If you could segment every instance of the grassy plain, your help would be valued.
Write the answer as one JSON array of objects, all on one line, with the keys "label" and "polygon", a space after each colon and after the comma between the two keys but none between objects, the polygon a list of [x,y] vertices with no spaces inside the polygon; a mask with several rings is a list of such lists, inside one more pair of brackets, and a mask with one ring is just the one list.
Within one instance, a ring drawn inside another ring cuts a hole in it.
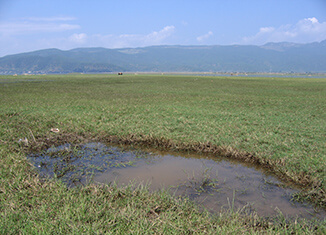
[{"label": "grassy plain", "polygon": [[[305,220],[298,223],[287,222],[281,219],[274,223],[255,216],[245,216],[229,211],[216,218],[197,210],[187,199],[175,199],[164,192],[151,194],[145,189],[132,190],[113,187],[102,187],[88,186],[84,188],[68,189],[57,181],[41,181],[25,157],[27,151],[65,142],[86,142],[92,139],[143,144],[183,151],[211,152],[228,157],[256,163],[272,169],[283,178],[305,186],[300,198],[308,198],[326,208],[326,101],[326,79],[234,77],[218,77],[147,75],[53,75],[39,76],[1,76],[0,81],[0,176],[0,233],[101,233],[105,231],[109,233],[171,233],[262,232],[273,233],[294,232],[325,233],[325,221],[313,226]],[[60,128],[60,133],[51,133],[50,128]],[[27,137],[28,143],[18,141]]]}]

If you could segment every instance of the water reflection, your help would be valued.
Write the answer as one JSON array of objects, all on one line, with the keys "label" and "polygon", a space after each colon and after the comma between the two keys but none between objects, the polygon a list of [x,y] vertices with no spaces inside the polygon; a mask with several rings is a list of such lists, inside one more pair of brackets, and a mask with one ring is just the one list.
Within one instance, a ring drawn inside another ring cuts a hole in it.
[{"label": "water reflection", "polygon": [[99,143],[91,143],[80,146],[65,145],[51,148],[41,153],[28,155],[40,172],[41,176],[59,177],[70,186],[83,183],[90,178],[96,183],[108,184],[114,182],[121,186],[131,182],[150,185],[150,190],[168,189],[177,196],[187,196],[212,212],[218,212],[222,209],[234,209],[246,207],[262,216],[272,216],[281,213],[286,216],[296,216],[308,218],[316,217],[325,218],[325,211],[316,212],[313,207],[309,205],[291,201],[291,195],[299,190],[290,187],[271,174],[256,166],[251,166],[214,157],[189,154],[175,155],[151,149],[144,150],[128,149],[110,146]]}]

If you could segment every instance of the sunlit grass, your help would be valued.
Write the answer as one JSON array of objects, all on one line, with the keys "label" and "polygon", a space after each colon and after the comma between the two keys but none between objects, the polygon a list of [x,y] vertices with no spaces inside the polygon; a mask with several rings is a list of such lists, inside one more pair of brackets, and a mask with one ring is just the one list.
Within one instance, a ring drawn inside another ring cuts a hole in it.
[{"label": "sunlit grass", "polygon": [[[28,138],[28,146],[39,144],[58,135],[84,136],[85,139],[98,136],[107,137],[115,135],[122,138],[149,139],[170,141],[179,146],[198,143],[229,148],[235,151],[250,153],[262,163],[272,164],[275,171],[298,183],[306,184],[311,193],[306,197],[316,197],[320,205],[325,205],[325,196],[321,192],[325,191],[326,165],[326,79],[279,78],[217,77],[147,75],[70,75],[60,76],[0,76],[0,117],[1,191],[4,196],[0,200],[1,218],[4,231],[12,226],[19,231],[40,231],[45,228],[60,229],[64,232],[89,231],[94,221],[87,223],[81,217],[93,210],[90,215],[98,214],[99,223],[105,218],[114,226],[118,226],[120,232],[129,231],[117,225],[128,217],[128,210],[135,206],[126,198],[125,207],[116,207],[126,211],[119,214],[125,219],[110,218],[99,205],[100,198],[89,205],[85,202],[89,208],[79,215],[83,204],[82,200],[89,200],[85,189],[71,192],[54,183],[43,184],[31,171],[31,167],[25,158],[24,143],[18,143],[19,139]],[[159,216],[157,221],[144,225],[138,225],[146,231],[165,232],[187,231],[172,222],[167,222]],[[170,229],[176,226],[176,230],[164,230],[164,226],[155,231],[156,226],[166,222]],[[235,218],[233,228],[243,232],[242,223],[237,223]],[[93,230],[100,232],[111,227],[97,225]],[[14,221],[27,221],[31,224],[25,225],[14,226]],[[78,201],[74,204],[65,204],[69,197]],[[50,132],[50,128],[59,128],[59,134]],[[55,191],[48,202],[45,195],[49,195],[51,190]],[[84,199],[77,199],[75,194],[85,195]],[[47,212],[49,205],[55,208],[52,212]],[[222,230],[231,226],[223,222]]]}]

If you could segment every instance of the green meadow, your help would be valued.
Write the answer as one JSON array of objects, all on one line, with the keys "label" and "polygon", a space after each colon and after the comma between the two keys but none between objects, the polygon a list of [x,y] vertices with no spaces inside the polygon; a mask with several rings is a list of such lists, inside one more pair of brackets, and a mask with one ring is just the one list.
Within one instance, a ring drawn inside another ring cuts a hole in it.
[{"label": "green meadow", "polygon": [[[27,153],[63,143],[81,143],[95,141],[143,145],[175,151],[206,153],[261,165],[289,182],[302,186],[302,192],[294,197],[298,200],[308,200],[320,207],[326,208],[326,78],[303,78],[227,77],[172,75],[92,75],[71,74],[63,75],[0,76],[0,234],[61,233],[117,233],[156,234],[175,233],[182,234],[205,233],[301,233],[322,234],[326,232],[325,221],[289,220],[281,216],[277,218],[261,218],[254,214],[246,215],[230,207],[228,211],[213,215],[201,210],[186,198],[175,198],[165,191],[150,193],[147,188],[131,186],[120,188],[114,185],[102,186],[88,185],[84,187],[68,188],[57,179],[42,180],[26,158]],[[59,128],[59,133],[50,132],[51,128]]]}]

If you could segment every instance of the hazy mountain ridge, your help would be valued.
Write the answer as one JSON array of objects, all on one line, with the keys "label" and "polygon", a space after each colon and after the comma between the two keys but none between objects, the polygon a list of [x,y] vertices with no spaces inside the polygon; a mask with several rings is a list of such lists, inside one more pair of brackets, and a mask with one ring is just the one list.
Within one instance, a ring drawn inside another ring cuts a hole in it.
[{"label": "hazy mountain ridge", "polygon": [[319,43],[299,44],[286,42],[278,43],[268,43],[262,46],[247,46],[241,45],[219,46],[154,46],[138,48],[121,48],[117,49],[95,48],[78,48],[66,51],[55,49],[48,49],[6,56],[0,58],[0,74],[29,73],[53,73],[92,72],[142,71],[145,72],[198,72],[202,71],[221,72],[326,72],[326,40]]}]

